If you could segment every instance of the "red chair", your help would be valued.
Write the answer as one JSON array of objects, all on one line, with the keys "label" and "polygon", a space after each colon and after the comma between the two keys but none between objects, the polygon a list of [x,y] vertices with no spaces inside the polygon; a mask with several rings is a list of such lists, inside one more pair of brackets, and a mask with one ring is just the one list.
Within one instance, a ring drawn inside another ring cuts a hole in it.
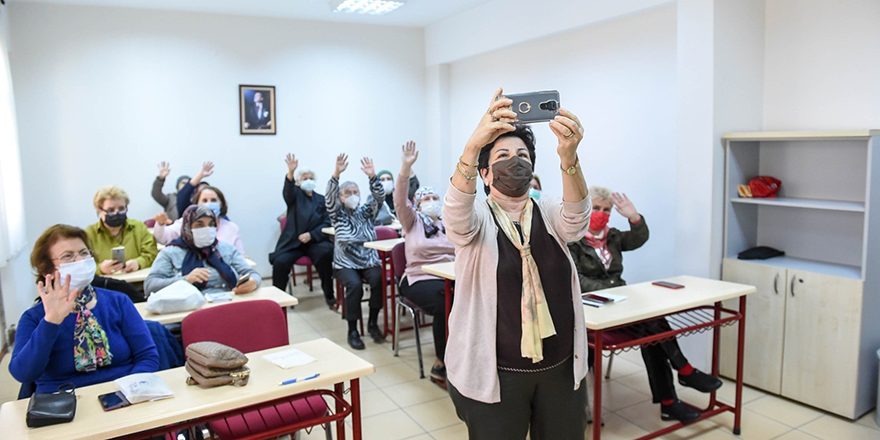
[{"label": "red chair", "polygon": [[149,218],[151,219],[148,219],[143,222],[144,224],[147,228],[151,228],[155,226],[155,221],[153,218]]},{"label": "red chair", "polygon": [[[183,320],[181,330],[184,347],[195,342],[206,341],[215,341],[247,353],[287,345],[289,343],[286,314],[278,304],[270,300],[254,300],[228,304],[199,310],[192,313]],[[325,400],[319,395],[313,395],[305,398],[293,396],[291,400],[208,423],[209,427],[222,439],[232,439],[276,429],[313,419],[324,417],[328,412],[329,408]],[[332,440],[329,424],[324,426],[328,439]]]},{"label": "red chair", "polygon": [[[408,311],[413,319],[420,373],[420,379],[425,379],[419,329],[420,329],[422,318],[426,313],[419,306],[400,295],[397,295],[394,317],[394,336],[392,341],[393,345],[394,355],[397,358],[400,344],[399,338],[400,326],[400,321],[399,316],[403,310]],[[393,263],[395,284],[399,286],[399,282],[403,275],[406,267],[405,243],[399,243],[392,249],[391,256]]]},{"label": "red chair", "polygon": [[[297,284],[295,273],[295,266],[306,266],[306,276],[305,280],[309,287],[309,291],[313,292],[313,281],[314,277],[312,269],[313,263],[308,256],[303,256],[296,260],[289,275],[289,283],[293,283],[294,288]],[[287,222],[287,217],[282,217],[279,219],[281,231],[283,231]],[[292,291],[287,292],[293,295]]]}]

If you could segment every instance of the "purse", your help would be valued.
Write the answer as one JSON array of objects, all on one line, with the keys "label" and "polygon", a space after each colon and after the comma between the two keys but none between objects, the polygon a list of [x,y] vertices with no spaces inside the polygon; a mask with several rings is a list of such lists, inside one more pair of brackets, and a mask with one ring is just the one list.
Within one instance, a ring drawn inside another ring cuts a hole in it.
[{"label": "purse", "polygon": [[30,399],[26,415],[26,424],[29,428],[33,428],[71,422],[74,419],[76,411],[76,404],[75,385],[71,383],[66,383],[58,386],[58,393],[35,393]]},{"label": "purse", "polygon": [[184,368],[191,375],[187,379],[187,385],[198,385],[204,388],[225,385],[243,386],[247,384],[249,377],[250,369],[244,366],[249,360],[241,351],[216,342],[206,342],[191,343],[186,349],[187,361]]}]

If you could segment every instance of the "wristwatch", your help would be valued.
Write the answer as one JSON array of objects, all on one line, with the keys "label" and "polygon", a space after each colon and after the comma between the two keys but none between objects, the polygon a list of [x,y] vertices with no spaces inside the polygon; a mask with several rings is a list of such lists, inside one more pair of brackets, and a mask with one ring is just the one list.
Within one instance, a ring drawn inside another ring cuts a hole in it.
[{"label": "wristwatch", "polygon": [[575,174],[580,167],[579,161],[578,157],[575,164],[569,168],[567,169],[560,167],[563,172],[567,175],[571,176]]}]

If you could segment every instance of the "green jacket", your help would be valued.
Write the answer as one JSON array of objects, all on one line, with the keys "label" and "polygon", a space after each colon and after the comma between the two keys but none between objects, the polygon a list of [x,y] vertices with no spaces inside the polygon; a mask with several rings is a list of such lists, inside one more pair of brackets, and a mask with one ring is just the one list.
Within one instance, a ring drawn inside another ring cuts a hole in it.
[{"label": "green jacket", "polygon": [[567,244],[578,272],[578,277],[582,293],[625,285],[626,281],[622,279],[623,266],[622,261],[622,252],[638,249],[649,239],[649,232],[644,215],[637,225],[630,224],[630,231],[621,231],[613,227],[608,231],[607,247],[613,258],[607,271],[596,253],[595,249],[589,245],[585,239]]},{"label": "green jacket", "polygon": [[[153,236],[143,222],[133,219],[127,219],[126,223],[118,237],[113,237],[100,220],[95,224],[88,226],[85,231],[89,239],[96,263],[99,267],[101,262],[112,258],[112,248],[119,246],[125,246],[125,257],[126,261],[133,259],[137,261],[141,269],[150,267],[158,254],[158,250]],[[96,274],[103,275],[99,268]]]}]

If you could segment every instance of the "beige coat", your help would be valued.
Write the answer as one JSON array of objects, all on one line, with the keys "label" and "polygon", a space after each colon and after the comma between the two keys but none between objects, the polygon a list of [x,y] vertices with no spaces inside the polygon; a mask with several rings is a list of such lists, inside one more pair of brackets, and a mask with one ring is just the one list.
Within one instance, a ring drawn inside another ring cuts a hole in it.
[{"label": "beige coat", "polygon": [[[489,207],[485,201],[476,202],[476,194],[465,194],[450,184],[444,200],[443,214],[449,240],[455,245],[455,268],[456,280],[454,305],[449,320],[449,335],[445,361],[448,379],[464,397],[487,403],[496,403],[501,401],[496,351],[498,232]],[[587,373],[586,331],[577,273],[566,244],[582,238],[587,230],[592,207],[590,196],[579,202],[567,202],[542,197],[538,202],[544,222],[549,232],[569,259],[571,278],[567,280],[542,280],[543,283],[570,282],[575,317],[573,386],[576,390]]]}]

